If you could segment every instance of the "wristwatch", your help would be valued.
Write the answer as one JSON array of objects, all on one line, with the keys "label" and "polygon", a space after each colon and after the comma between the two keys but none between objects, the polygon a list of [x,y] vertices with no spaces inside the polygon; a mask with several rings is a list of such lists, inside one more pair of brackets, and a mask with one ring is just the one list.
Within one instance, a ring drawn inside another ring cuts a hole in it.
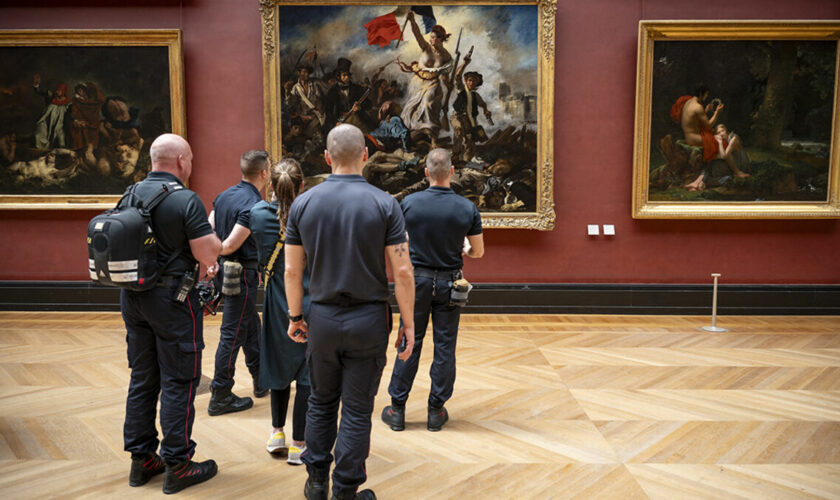
[{"label": "wristwatch", "polygon": [[304,316],[301,314],[294,316],[287,314],[288,318],[290,322],[298,322],[302,320]]}]

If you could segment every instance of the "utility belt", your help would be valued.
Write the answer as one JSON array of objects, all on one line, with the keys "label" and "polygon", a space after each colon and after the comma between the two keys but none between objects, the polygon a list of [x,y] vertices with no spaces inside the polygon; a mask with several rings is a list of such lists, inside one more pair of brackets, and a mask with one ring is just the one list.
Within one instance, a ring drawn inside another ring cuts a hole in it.
[{"label": "utility belt", "polygon": [[232,258],[222,257],[222,285],[221,294],[228,296],[233,296],[241,294],[241,277],[244,269],[259,271],[259,260],[241,260]]},{"label": "utility belt", "polygon": [[244,260],[235,258],[223,257],[221,259],[223,263],[226,262],[234,262],[240,264],[242,268],[259,271],[260,267],[260,264],[258,260]]},{"label": "utility belt", "polygon": [[437,280],[442,279],[447,280],[450,286],[449,301],[449,306],[457,306],[461,307],[467,305],[469,293],[473,286],[464,278],[461,270],[447,270],[430,268],[415,266],[414,271],[415,277],[432,278],[432,296],[436,295]]},{"label": "utility belt", "polygon": [[460,269],[456,270],[449,270],[430,268],[418,266],[414,266],[414,277],[420,277],[431,278],[435,280],[441,279],[445,279],[450,281],[454,281],[462,278],[462,273]]},{"label": "utility belt", "polygon": [[169,276],[162,276],[155,284],[156,287],[175,289],[173,300],[183,303],[192,289],[194,288],[199,268],[197,262],[193,269],[186,271],[181,277]]},{"label": "utility belt", "polygon": [[344,307],[358,306],[363,305],[374,304],[378,304],[385,303],[385,301],[373,300],[367,300],[357,299],[347,296],[339,296],[326,301],[315,301],[316,304],[333,305]]}]

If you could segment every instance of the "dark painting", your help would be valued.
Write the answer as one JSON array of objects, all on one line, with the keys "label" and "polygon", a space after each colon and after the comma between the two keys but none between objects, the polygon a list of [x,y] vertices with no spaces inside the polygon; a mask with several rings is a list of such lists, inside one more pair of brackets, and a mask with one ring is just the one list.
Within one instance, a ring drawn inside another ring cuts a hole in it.
[{"label": "dark painting", "polygon": [[59,47],[0,47],[0,195],[34,195],[121,194],[129,184],[145,177],[150,167],[148,151],[152,140],[161,133],[171,131],[170,70],[168,48],[164,46],[120,46],[112,47],[63,46]]},{"label": "dark painting", "polygon": [[837,53],[837,42],[783,40],[743,41],[668,41],[655,43],[653,54],[649,173],[649,201],[718,202],[825,202],[828,196]]}]

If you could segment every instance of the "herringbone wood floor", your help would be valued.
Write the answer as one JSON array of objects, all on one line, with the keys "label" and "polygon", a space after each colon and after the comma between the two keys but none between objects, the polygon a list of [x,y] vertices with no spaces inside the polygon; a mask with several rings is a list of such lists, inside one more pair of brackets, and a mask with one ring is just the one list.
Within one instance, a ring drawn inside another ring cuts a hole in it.
[{"label": "herringbone wood floor", "polygon": [[[386,389],[395,353],[390,352],[374,415],[368,486],[382,499],[470,498],[840,498],[840,317],[722,317],[718,323],[731,331],[718,335],[699,331],[709,318],[685,317],[502,315],[464,316],[458,348],[458,378],[454,397],[447,406],[452,419],[441,433],[425,431],[425,402],[429,385],[427,372],[432,350],[428,345],[407,412],[407,430],[392,433],[377,417],[389,400]],[[117,313],[0,313],[0,497],[5,498],[162,498],[160,476],[142,488],[127,487],[129,456],[122,451],[121,430],[128,373],[122,323]],[[254,410],[212,418],[205,413],[209,397],[206,377],[196,400],[197,416],[194,434],[199,459],[214,458],[220,465],[220,475],[179,495],[198,498],[302,498],[305,470],[268,455],[263,448],[270,424],[268,398],[257,400]],[[210,375],[220,322],[216,317],[206,323],[203,372]],[[237,393],[250,393],[250,379],[240,357]]]}]

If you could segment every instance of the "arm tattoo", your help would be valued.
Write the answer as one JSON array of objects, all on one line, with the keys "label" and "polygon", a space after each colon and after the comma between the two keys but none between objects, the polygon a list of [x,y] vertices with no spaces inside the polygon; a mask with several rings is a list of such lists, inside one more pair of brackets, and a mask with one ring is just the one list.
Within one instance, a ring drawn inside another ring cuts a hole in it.
[{"label": "arm tattoo", "polygon": [[395,248],[395,252],[398,257],[402,257],[406,251],[406,247],[405,243],[399,243]]}]

